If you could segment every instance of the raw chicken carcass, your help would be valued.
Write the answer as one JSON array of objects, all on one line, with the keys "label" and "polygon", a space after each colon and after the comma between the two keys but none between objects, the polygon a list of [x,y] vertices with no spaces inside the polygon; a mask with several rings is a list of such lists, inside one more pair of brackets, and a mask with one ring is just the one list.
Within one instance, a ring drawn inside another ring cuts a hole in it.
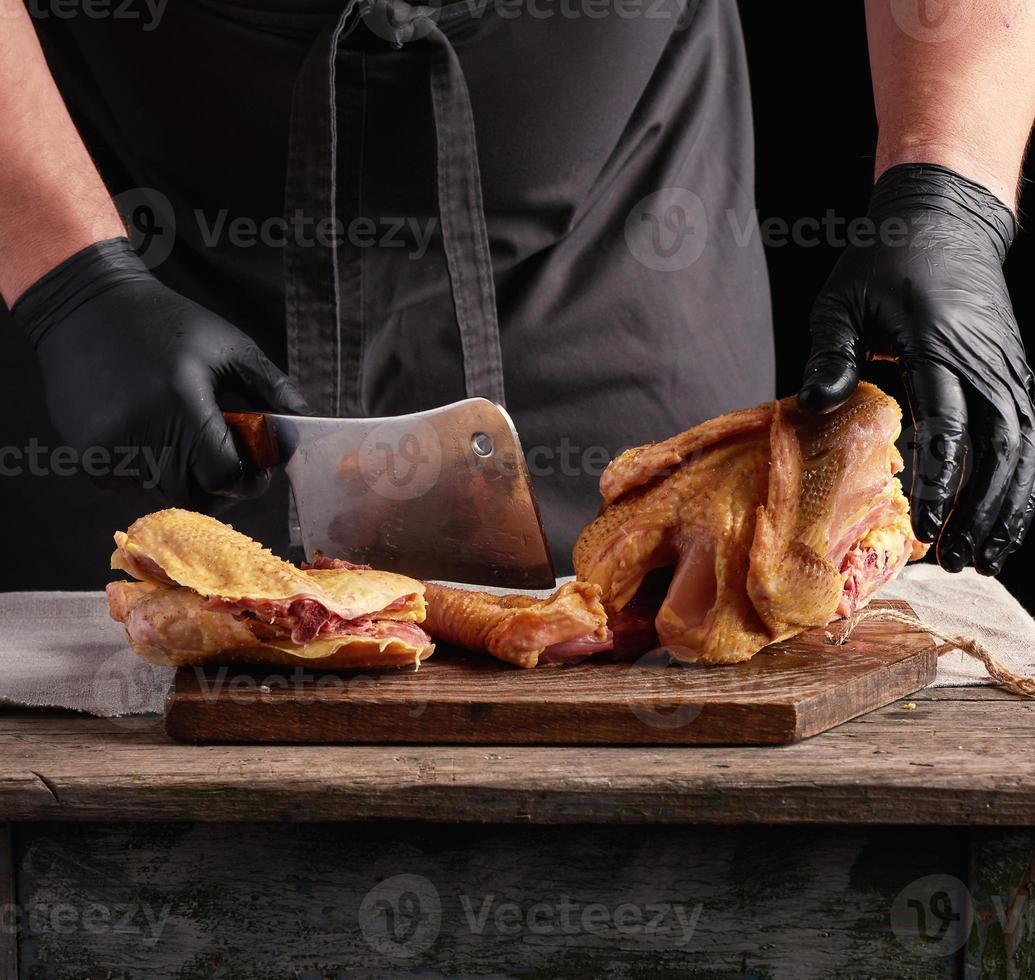
[{"label": "raw chicken carcass", "polygon": [[894,444],[900,432],[901,414],[896,402],[873,385],[862,383],[848,401],[827,415],[803,414],[792,398],[721,416],[664,442],[629,450],[611,463],[600,480],[605,509],[579,534],[573,558],[579,579],[601,586],[618,653],[634,653],[661,644],[682,660],[721,664],[749,659],[762,647],[859,609],[910,560],[921,557],[927,549],[913,537],[906,500],[896,475],[904,464]]}]

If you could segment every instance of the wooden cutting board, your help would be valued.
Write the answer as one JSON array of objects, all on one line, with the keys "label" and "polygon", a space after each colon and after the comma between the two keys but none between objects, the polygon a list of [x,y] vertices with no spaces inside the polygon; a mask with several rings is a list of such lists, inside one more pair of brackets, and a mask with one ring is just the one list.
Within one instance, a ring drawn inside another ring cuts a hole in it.
[{"label": "wooden cutting board", "polygon": [[[571,666],[526,670],[509,667],[490,658],[441,647],[417,670],[319,672],[308,668],[180,668],[167,701],[166,730],[174,738],[205,742],[575,744],[615,745],[784,744],[812,736],[923,688],[934,679],[937,661],[930,636],[901,623],[866,620],[844,647],[829,644],[825,629],[816,629],[764,650],[747,662],[726,666],[678,665],[657,654],[626,663],[587,662]],[[914,615],[910,606],[898,600],[873,603]]]}]

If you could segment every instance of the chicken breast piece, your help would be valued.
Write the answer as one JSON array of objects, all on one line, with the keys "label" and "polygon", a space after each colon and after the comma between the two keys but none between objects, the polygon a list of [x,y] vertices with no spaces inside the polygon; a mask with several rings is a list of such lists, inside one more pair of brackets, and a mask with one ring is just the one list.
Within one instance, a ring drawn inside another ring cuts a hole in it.
[{"label": "chicken breast piece", "polygon": [[283,664],[306,662],[321,668],[376,667],[418,663],[433,652],[433,643],[419,625],[425,615],[424,586],[419,580],[338,561],[304,570],[278,558],[255,541],[211,517],[179,509],[166,509],[140,518],[125,532],[117,532],[112,566],[139,577],[139,582],[116,582],[107,587],[111,617],[124,624],[130,644],[141,657],[153,663],[185,665],[242,661]]},{"label": "chicken breast piece", "polygon": [[296,600],[309,600],[345,619],[379,614],[390,607],[393,618],[419,622],[423,617],[423,586],[418,580],[402,575],[354,566],[344,562],[312,574],[277,557],[259,543],[212,517],[174,507],[144,516],[133,523],[126,532],[115,533],[116,550],[111,559],[111,568],[124,570],[139,579],[161,585],[181,585],[207,597],[217,597],[228,602],[289,604]]},{"label": "chicken breast piece", "polygon": [[209,664],[256,663],[334,669],[412,666],[431,655],[435,648],[426,634],[417,624],[395,621],[366,622],[355,631],[296,645],[261,620],[206,608],[206,599],[184,587],[160,588],[143,583],[115,582],[107,586],[111,616],[123,624],[131,647],[144,660],[157,665],[194,666]]}]

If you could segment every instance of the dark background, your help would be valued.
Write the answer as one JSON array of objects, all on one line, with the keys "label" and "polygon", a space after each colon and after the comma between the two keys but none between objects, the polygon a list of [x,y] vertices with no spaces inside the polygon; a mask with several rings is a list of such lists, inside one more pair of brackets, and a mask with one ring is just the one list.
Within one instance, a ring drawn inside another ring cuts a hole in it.
[{"label": "dark background", "polygon": [[[760,219],[822,218],[829,209],[846,220],[865,211],[871,181],[876,127],[871,100],[862,3],[805,2],[791,6],[755,0],[741,1],[752,78],[757,136],[757,190]],[[141,501],[112,497],[94,488],[85,477],[24,476],[0,476],[0,505],[7,553],[0,565],[0,589],[96,588],[108,579],[106,564],[112,529],[124,527],[142,511]],[[809,308],[837,256],[837,249],[821,243],[809,248],[791,244],[768,249],[778,352],[778,393],[794,392],[808,348],[807,321]],[[46,421],[40,382],[29,347],[6,323],[0,307],[0,446],[26,446],[31,436],[51,447],[62,442]],[[1030,275],[1035,249],[1031,236],[1022,233],[1008,263],[1008,274],[1020,323],[1030,351],[1035,323],[1035,294]],[[1013,558],[1001,577],[1030,609],[1035,609],[1035,585],[1030,574],[1035,542]],[[874,365],[869,376],[888,390],[902,395],[893,369]],[[249,513],[235,510],[233,523],[247,531]],[[1022,203],[1022,217],[1033,203],[1030,184]]]},{"label": "dark background", "polygon": [[[829,208],[848,219],[865,211],[872,175],[876,122],[872,105],[863,3],[803,3],[790,6],[754,0],[740,0],[751,71],[757,146],[757,197],[760,219],[779,217],[791,222],[802,216],[822,217]],[[791,246],[768,249],[778,363],[778,394],[785,395],[795,391],[808,350],[807,317],[813,300],[837,258],[837,250],[822,245],[811,248]],[[1035,239],[1023,230],[1008,259],[1007,276],[1030,361],[1035,344],[1035,288],[1031,273],[1035,259]],[[1029,609],[1035,611],[1035,582],[1031,573],[1035,554],[1035,533],[1027,545],[1010,559],[1000,578]],[[867,376],[904,402],[904,395],[892,365],[868,367]],[[1029,159],[1021,210],[1022,225],[1035,204],[1031,178],[1035,173]]]}]

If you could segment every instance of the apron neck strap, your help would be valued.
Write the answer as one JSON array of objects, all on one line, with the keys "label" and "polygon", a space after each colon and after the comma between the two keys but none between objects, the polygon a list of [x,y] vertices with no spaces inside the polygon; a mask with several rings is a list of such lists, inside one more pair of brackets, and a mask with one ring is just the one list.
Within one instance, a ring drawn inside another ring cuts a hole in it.
[{"label": "apron neck strap", "polygon": [[[435,20],[439,9],[395,0],[350,0],[334,25],[320,35],[303,64],[293,94],[285,213],[313,213],[318,217],[328,216],[338,228],[338,140],[337,55],[344,40],[362,23],[397,49],[412,41],[430,45],[429,78],[436,143],[438,204],[442,241],[462,354],[466,396],[481,396],[504,405],[502,360],[495,292],[470,97],[460,62],[450,41]],[[330,415],[360,414],[358,385],[342,386],[342,370],[359,378],[359,350],[354,338],[342,335],[342,291],[356,279],[346,274],[342,261],[347,252],[337,238],[328,248],[317,243],[306,248],[289,241],[285,259],[289,369],[318,409]],[[359,303],[359,294],[346,302]]]}]

